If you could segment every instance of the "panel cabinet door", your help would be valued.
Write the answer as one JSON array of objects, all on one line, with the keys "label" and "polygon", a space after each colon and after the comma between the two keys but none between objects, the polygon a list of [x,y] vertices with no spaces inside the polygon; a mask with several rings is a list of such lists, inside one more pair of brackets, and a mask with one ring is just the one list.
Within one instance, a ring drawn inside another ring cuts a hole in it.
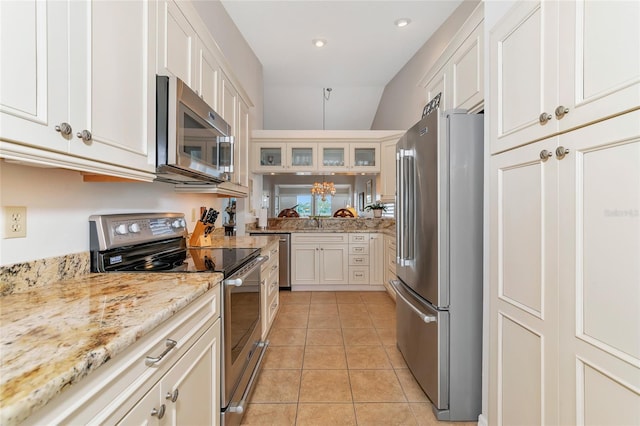
[{"label": "panel cabinet door", "polygon": [[248,105],[240,98],[238,112],[238,128],[235,143],[237,146],[238,152],[235,165],[236,170],[234,175],[236,183],[249,187],[249,177],[250,173],[249,166],[249,155],[250,145],[249,141],[250,127],[250,114]]},{"label": "panel cabinet door", "polygon": [[559,254],[561,347],[560,394],[562,399],[560,424],[640,424],[640,224],[640,112],[634,112],[568,133],[560,138],[560,144],[569,151],[559,163]]},{"label": "panel cabinet door", "polygon": [[54,127],[69,121],[68,112],[69,31],[68,18],[69,2],[48,2],[35,1],[0,1],[0,139],[41,147],[50,151],[67,152],[71,138],[56,132]]},{"label": "panel cabinet door", "polygon": [[319,246],[314,244],[304,245],[292,245],[291,250],[291,280],[292,284],[317,284],[320,282],[319,275],[319,261],[320,259]]},{"label": "panel cabinet door", "polygon": [[214,323],[167,373],[161,381],[161,389],[162,401],[167,407],[167,423],[174,426],[183,425],[220,425],[220,419],[220,319]]},{"label": "panel cabinet door", "polygon": [[558,2],[535,1],[518,3],[490,32],[490,70],[491,104],[490,108],[491,136],[491,151],[495,153],[555,134],[558,129],[558,123],[553,115],[557,100],[557,60],[558,56],[557,17]]},{"label": "panel cabinet door", "polygon": [[156,15],[154,2],[95,2],[71,2],[70,13],[72,21],[70,83],[70,122],[74,128],[74,139],[69,150],[76,155],[138,170],[155,172],[155,33]]},{"label": "panel cabinet door", "polygon": [[440,107],[443,111],[450,108],[451,102],[449,92],[449,75],[444,67],[443,69],[429,81],[426,86],[426,98],[427,104],[439,94],[441,94],[440,101]]},{"label": "panel cabinet door", "polygon": [[322,244],[320,247],[320,284],[348,284],[348,244]]},{"label": "panel cabinet door", "polygon": [[221,75],[221,69],[218,61],[202,40],[198,37],[196,50],[197,60],[197,67],[196,71],[197,79],[195,90],[210,107],[215,111],[219,111],[219,90]]},{"label": "panel cabinet door", "polygon": [[370,233],[369,238],[369,285],[382,285],[384,277],[384,242],[382,234],[374,233]]},{"label": "panel cabinet door", "polygon": [[558,394],[556,385],[558,373],[558,305],[557,250],[557,179],[558,161],[541,153],[554,152],[557,144],[555,137],[492,157],[490,171],[490,249],[492,253],[490,267],[490,329],[491,341],[489,357],[490,381],[489,396],[489,416],[492,424],[501,425],[525,424],[529,425],[558,424]]},{"label": "panel cabinet door", "polygon": [[157,70],[158,74],[165,75],[169,74],[179,78],[195,91],[197,91],[195,66],[197,35],[184,15],[173,0],[164,0],[158,3],[160,10],[158,14],[158,47]]},{"label": "panel cabinet door", "polygon": [[380,146],[381,155],[381,168],[380,173],[377,177],[377,183],[376,187],[379,192],[380,200],[384,202],[395,202],[396,186],[396,144],[397,140],[383,141]]},{"label": "panel cabinet door", "polygon": [[630,110],[640,106],[640,17],[640,2],[615,0],[606,2],[592,1],[576,1],[558,2],[560,7],[559,38],[560,42],[559,63],[559,106],[567,108],[568,112],[563,117],[557,117],[561,130],[570,129]]},{"label": "panel cabinet door", "polygon": [[484,65],[483,26],[481,23],[458,49],[452,58],[449,70],[451,85],[451,108],[457,108],[470,110],[479,105],[484,101]]},{"label": "panel cabinet door", "polygon": [[160,383],[157,383],[145,396],[136,403],[133,407],[117,424],[122,426],[133,425],[147,426],[160,424],[161,419],[158,419],[158,413],[163,412],[163,418],[166,414],[167,402],[163,401],[160,392]]}]

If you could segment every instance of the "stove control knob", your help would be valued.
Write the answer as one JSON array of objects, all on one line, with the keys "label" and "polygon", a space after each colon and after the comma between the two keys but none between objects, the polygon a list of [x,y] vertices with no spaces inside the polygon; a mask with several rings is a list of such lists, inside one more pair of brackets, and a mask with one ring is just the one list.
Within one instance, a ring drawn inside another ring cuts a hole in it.
[{"label": "stove control knob", "polygon": [[128,229],[126,225],[125,224],[121,224],[117,226],[116,226],[114,230],[117,235],[125,235],[128,233]]},{"label": "stove control knob", "polygon": [[129,225],[128,230],[133,233],[139,233],[141,230],[141,228],[139,224],[137,223],[133,223]]},{"label": "stove control knob", "polygon": [[173,229],[184,228],[186,224],[184,219],[177,219],[171,223],[171,225]]}]

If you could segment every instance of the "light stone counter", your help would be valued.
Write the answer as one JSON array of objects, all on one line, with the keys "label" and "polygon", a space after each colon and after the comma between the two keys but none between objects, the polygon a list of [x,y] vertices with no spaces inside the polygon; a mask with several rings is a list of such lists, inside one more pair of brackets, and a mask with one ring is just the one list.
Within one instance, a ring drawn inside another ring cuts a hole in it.
[{"label": "light stone counter", "polygon": [[265,234],[286,232],[293,233],[360,233],[372,232],[395,236],[396,230],[396,224],[395,219],[389,218],[327,218],[312,219],[314,218],[268,218],[267,229],[260,229],[254,224],[248,224],[246,227],[246,233],[261,233]]},{"label": "light stone counter", "polygon": [[217,284],[222,278],[222,274],[156,273],[112,273],[108,274],[91,274],[58,282],[33,290],[0,297],[0,425],[19,423],[58,394],[77,382],[118,354]]}]

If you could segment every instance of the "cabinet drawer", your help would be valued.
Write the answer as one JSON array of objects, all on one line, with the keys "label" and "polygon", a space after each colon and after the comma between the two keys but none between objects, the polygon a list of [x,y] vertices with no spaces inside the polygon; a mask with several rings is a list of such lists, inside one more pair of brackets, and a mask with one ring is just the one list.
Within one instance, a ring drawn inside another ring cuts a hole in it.
[{"label": "cabinet drawer", "polygon": [[291,235],[291,240],[292,244],[313,244],[336,243],[347,243],[348,241],[347,234],[341,233],[295,233]]},{"label": "cabinet drawer", "polygon": [[349,247],[349,254],[358,255],[362,255],[369,254],[369,245],[367,244],[350,244]]},{"label": "cabinet drawer", "polygon": [[369,256],[367,255],[349,255],[349,266],[368,266],[369,264]]},{"label": "cabinet drawer", "polygon": [[353,234],[349,234],[349,242],[352,243],[368,243],[368,238],[369,238],[368,234],[356,233],[351,233]]},{"label": "cabinet drawer", "polygon": [[366,268],[356,267],[349,267],[349,284],[369,284],[369,269],[365,267]]}]

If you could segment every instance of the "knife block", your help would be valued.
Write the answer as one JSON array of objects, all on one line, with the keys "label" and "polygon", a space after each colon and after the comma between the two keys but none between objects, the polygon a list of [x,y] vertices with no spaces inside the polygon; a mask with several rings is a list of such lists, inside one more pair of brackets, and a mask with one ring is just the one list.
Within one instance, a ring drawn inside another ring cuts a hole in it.
[{"label": "knife block", "polygon": [[198,221],[190,238],[189,243],[189,247],[203,247],[212,245],[212,234],[215,227],[214,225],[206,225],[199,221]]}]

